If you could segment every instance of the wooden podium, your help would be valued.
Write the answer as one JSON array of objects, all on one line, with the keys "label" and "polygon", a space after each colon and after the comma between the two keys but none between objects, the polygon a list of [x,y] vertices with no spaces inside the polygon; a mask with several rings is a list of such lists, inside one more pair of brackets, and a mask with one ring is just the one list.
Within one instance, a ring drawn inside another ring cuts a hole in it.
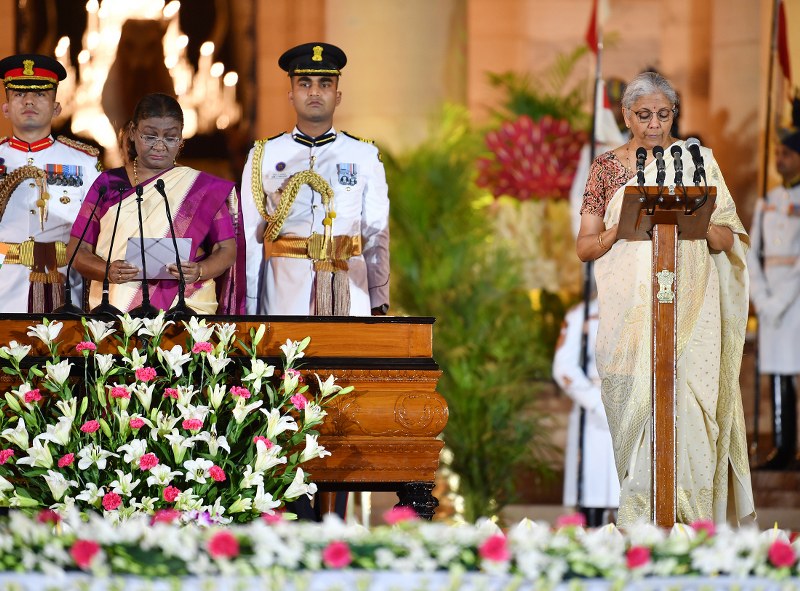
[{"label": "wooden podium", "polygon": [[676,507],[675,394],[676,389],[677,296],[677,266],[678,240],[705,240],[716,197],[716,187],[702,188],[698,187],[684,188],[648,186],[644,187],[627,187],[624,194],[617,236],[620,240],[652,240],[652,314],[651,367],[652,371],[651,394],[652,413],[651,426],[651,471],[652,493],[651,501],[653,522],[660,527],[671,528],[675,522]]},{"label": "wooden podium", "polygon": [[[432,493],[443,442],[438,437],[448,421],[448,405],[435,388],[441,372],[432,357],[432,330],[434,319],[425,317],[227,317],[205,316],[208,322],[236,323],[238,334],[244,336],[263,323],[268,329],[258,348],[258,355],[273,364],[280,362],[280,347],[287,339],[298,340],[310,336],[311,340],[299,369],[316,383],[313,372],[325,377],[334,374],[339,385],[355,387],[351,393],[335,399],[327,409],[328,415],[320,430],[320,443],[333,454],[302,465],[320,489],[323,509],[331,509],[330,493],[334,491],[397,491],[400,504],[412,506],[422,517],[431,518],[438,503]],[[42,316],[22,314],[0,315],[3,346],[12,340],[33,345],[30,356],[46,356],[49,352],[39,340],[26,335],[29,325],[40,323]],[[59,336],[59,353],[72,359],[78,372],[84,360],[75,355],[75,345],[83,339],[83,328],[78,317],[48,313],[47,319],[65,323]],[[167,328],[164,343],[185,345],[186,335],[181,324]],[[100,352],[112,353],[113,338],[101,342]],[[0,390],[8,390],[9,376],[0,373]]]}]

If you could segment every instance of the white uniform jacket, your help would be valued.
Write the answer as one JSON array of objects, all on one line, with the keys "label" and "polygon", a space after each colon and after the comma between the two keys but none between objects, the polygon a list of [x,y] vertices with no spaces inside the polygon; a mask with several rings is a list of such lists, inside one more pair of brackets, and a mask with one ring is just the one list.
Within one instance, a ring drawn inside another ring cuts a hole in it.
[{"label": "white uniform jacket", "polygon": [[[26,179],[14,190],[10,197],[0,220],[0,241],[6,243],[22,243],[29,239],[43,243],[68,242],[72,226],[87,192],[99,174],[96,150],[73,141],[60,138],[44,149],[30,152],[15,148],[5,137],[0,144],[0,161],[6,168],[6,175],[23,165],[31,164],[47,172],[47,191],[51,197],[47,200],[47,216],[42,229],[40,209],[36,203],[40,198],[40,191],[33,179]],[[0,313],[26,313],[28,309],[28,298],[30,270],[22,264],[4,264],[0,268]],[[82,286],[80,275],[73,271],[70,278],[73,304],[81,308]],[[63,273],[67,270],[65,265],[58,269]],[[66,141],[86,150],[67,145]]]},{"label": "white uniform jacket", "polygon": [[[580,304],[569,311],[566,316],[553,362],[553,377],[562,389],[574,402],[569,419],[567,441],[565,453],[564,504],[568,506],[615,508],[619,505],[620,487],[614,459],[612,442],[601,396],[599,378],[594,355],[598,321],[598,304],[596,298],[590,302],[590,315],[588,325],[588,377],[581,367],[581,348],[584,319],[584,305]],[[581,407],[585,409],[583,452],[583,462],[582,499],[578,499],[577,492],[580,411]]]},{"label": "white uniform jacket", "polygon": [[760,371],[768,374],[791,375],[800,373],[800,284],[800,184],[791,188],[777,187],[768,192],[766,200],[762,199],[757,202],[750,233],[751,247],[747,254],[747,260],[750,277],[751,297],[759,319],[759,359]]},{"label": "white uniform jacket", "polygon": [[[313,158],[313,170],[323,177],[334,190],[332,209],[337,214],[333,222],[333,236],[362,236],[362,254],[348,259],[351,307],[350,316],[369,315],[372,308],[389,304],[389,200],[384,168],[375,145],[334,130],[335,139],[325,144],[311,147],[294,141],[293,135],[299,133],[296,128],[292,134],[285,133],[265,141],[260,167],[254,161],[255,148],[251,149],[243,171],[242,186],[242,204],[247,250],[247,314],[274,315],[315,315],[315,274],[312,260],[272,256],[264,261],[264,234],[267,224],[256,206],[256,199],[264,200],[268,215],[274,214],[282,196],[277,191],[291,175],[309,169]],[[289,236],[308,238],[313,233],[323,234],[325,213],[320,194],[304,184],[300,190],[280,231],[279,238]],[[254,194],[253,186],[254,174],[261,176],[262,194]]]}]

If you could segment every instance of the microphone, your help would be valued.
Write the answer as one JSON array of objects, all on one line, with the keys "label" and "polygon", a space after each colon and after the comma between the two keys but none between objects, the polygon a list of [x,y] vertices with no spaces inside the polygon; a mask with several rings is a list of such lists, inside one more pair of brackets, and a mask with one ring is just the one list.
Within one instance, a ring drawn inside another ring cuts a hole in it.
[{"label": "microphone", "polygon": [[185,279],[180,260],[173,222],[163,179],[158,179],[155,184],[155,188],[162,196],[164,200],[166,212],[174,249],[176,264],[179,273],[178,294],[178,300],[175,306],[167,312],[166,317],[171,318],[177,318],[194,315],[194,311],[185,304]]},{"label": "microphone", "polygon": [[147,277],[143,230],[143,222],[141,204],[143,200],[143,188],[140,184],[136,188],[136,196],[140,236],[140,247],[142,267],[142,304],[128,313],[132,318],[154,317],[158,314],[158,310],[150,303],[149,290],[149,285]]},{"label": "microphone", "polygon": [[700,151],[700,141],[696,138],[692,137],[687,139],[685,143],[687,150],[690,152],[695,168],[693,179],[694,184],[699,186],[701,178],[706,183],[706,174],[704,168],[704,161]]},{"label": "microphone", "polygon": [[656,182],[659,188],[662,190],[665,179],[666,172],[665,171],[665,163],[663,158],[664,154],[664,150],[662,146],[657,145],[653,149],[653,154],[655,158],[657,171]]},{"label": "microphone", "polygon": [[[83,311],[72,303],[72,293],[69,278],[73,263],[79,249],[84,240],[85,235],[101,201],[104,199],[107,188],[105,185],[101,185],[98,190],[98,197],[90,213],[90,215],[83,229],[78,241],[75,249],[71,256],[67,266],[65,274],[64,295],[64,304],[53,311],[56,313],[61,313],[73,315],[82,315]],[[88,283],[83,281],[84,289],[88,289]]]},{"label": "microphone", "polygon": [[118,204],[107,257],[102,287],[102,298],[100,304],[90,311],[92,314],[107,315],[113,318],[122,314],[121,310],[110,304],[109,297],[109,282],[110,266],[120,213],[122,201],[122,193],[124,193],[124,186],[120,184],[117,189],[120,195]]},{"label": "microphone", "polygon": [[643,173],[647,154],[646,148],[640,147],[636,151],[636,158],[637,180],[639,186],[644,187],[645,182],[644,171]]},{"label": "microphone", "polygon": [[674,184],[677,186],[683,186],[682,175],[683,175],[682,152],[681,146],[676,145],[671,146],[671,153],[673,157],[674,161],[675,177]]}]

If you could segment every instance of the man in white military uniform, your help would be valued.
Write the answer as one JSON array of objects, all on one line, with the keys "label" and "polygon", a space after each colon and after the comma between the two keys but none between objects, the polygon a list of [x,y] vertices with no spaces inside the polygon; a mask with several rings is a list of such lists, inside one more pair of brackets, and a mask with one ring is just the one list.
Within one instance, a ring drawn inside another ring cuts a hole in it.
[{"label": "man in white military uniform", "polygon": [[[55,97],[58,82],[66,77],[65,69],[54,59],[43,55],[27,54],[11,56],[0,61],[0,72],[5,86],[6,102],[2,107],[3,114],[12,123],[13,137],[0,139],[0,281],[0,313],[47,313],[60,306],[64,301],[66,258],[65,244],[86,192],[99,174],[97,149],[62,137],[54,139],[51,134],[52,121],[62,110]],[[71,280],[73,302],[81,304],[80,276],[76,274]]]},{"label": "man in white military uniform", "polygon": [[[575,402],[569,418],[567,442],[565,453],[564,506],[575,507],[585,515],[589,527],[601,527],[608,516],[607,512],[615,510],[619,506],[620,486],[615,465],[612,442],[604,407],[601,398],[600,382],[594,355],[598,321],[598,303],[596,298],[590,301],[587,331],[587,373],[583,369],[581,361],[584,320],[584,303],[572,308],[566,315],[555,354],[552,371],[555,380],[562,389]],[[584,411],[583,441],[581,447],[580,414],[581,407]],[[582,470],[580,498],[578,492],[579,462]]]},{"label": "man in white military uniform", "polygon": [[250,152],[243,172],[242,202],[247,250],[247,314],[292,315],[356,315],[386,314],[389,302],[389,203],[385,172],[376,146],[333,128],[333,115],[342,98],[338,87],[340,72],[347,60],[342,49],[326,43],[308,43],[289,50],[280,57],[279,66],[289,74],[291,85],[288,97],[298,116],[293,132],[258,141]]},{"label": "man in white military uniform", "polygon": [[797,426],[795,377],[800,371],[800,232],[800,99],[795,99],[794,111],[796,128],[781,132],[781,142],[776,146],[775,163],[784,182],[767,193],[766,198],[757,202],[750,234],[752,246],[747,255],[752,301],[758,316],[759,367],[762,373],[769,375],[773,416],[773,436],[774,448],[765,462],[759,468],[776,470],[796,468],[795,459]]}]

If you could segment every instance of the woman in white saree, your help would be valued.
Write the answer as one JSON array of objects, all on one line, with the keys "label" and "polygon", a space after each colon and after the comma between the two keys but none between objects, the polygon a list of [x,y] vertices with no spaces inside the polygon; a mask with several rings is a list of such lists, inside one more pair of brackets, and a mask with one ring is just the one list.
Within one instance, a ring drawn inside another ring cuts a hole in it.
[{"label": "woman in white saree", "polygon": [[[678,293],[676,415],[676,521],[686,524],[703,518],[724,523],[729,517],[735,522],[754,513],[739,377],[748,308],[748,279],[745,258],[748,239],[718,166],[710,150],[701,148],[709,185],[717,186],[717,199],[706,240],[679,240],[677,289]],[[632,138],[622,146],[599,156],[592,166],[583,201],[577,252],[582,261],[594,260],[599,303],[599,322],[596,357],[621,487],[619,525],[625,525],[641,519],[651,520],[651,242],[617,240],[617,226],[624,187],[636,184],[636,149],[645,148],[645,185],[655,185],[656,167],[652,149],[661,145],[668,156],[673,143],[682,147],[684,169],[688,174],[695,168],[683,143],[669,134],[679,99],[668,81],[654,72],[644,72],[630,82],[622,99],[624,117]],[[674,178],[673,158],[667,158],[667,179]],[[732,491],[734,502],[728,507],[728,492]]]}]

